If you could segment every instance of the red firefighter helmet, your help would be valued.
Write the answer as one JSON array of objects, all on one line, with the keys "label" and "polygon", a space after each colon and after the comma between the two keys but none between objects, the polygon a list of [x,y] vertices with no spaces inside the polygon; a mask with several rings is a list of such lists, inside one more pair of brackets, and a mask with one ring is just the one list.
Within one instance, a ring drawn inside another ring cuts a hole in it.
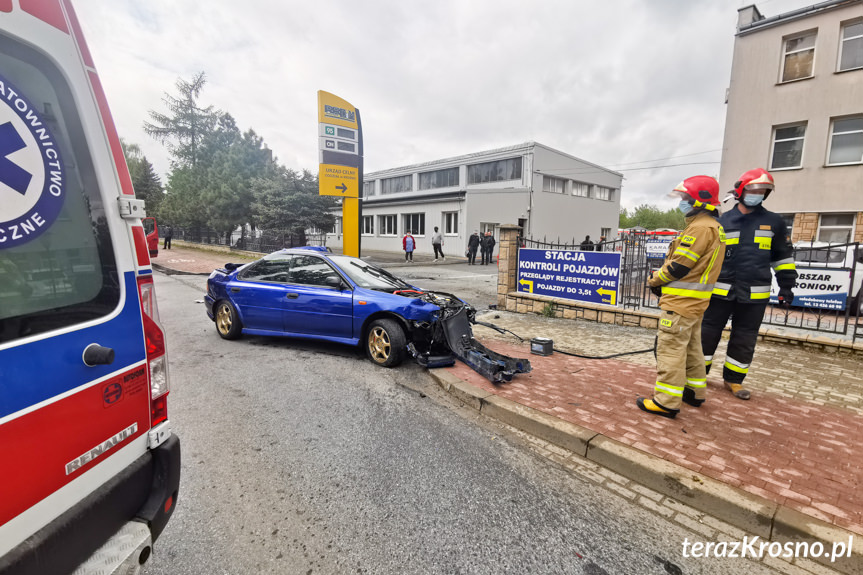
[{"label": "red firefighter helmet", "polygon": [[716,210],[719,204],[719,184],[713,177],[702,175],[687,178],[673,189],[672,195],[678,195],[684,199],[691,199],[693,202],[693,208],[704,208],[708,210]]},{"label": "red firefighter helmet", "polygon": [[764,197],[766,198],[774,188],[774,180],[771,174],[762,168],[757,168],[748,171],[741,175],[738,181],[734,182],[734,190],[731,192],[736,200],[741,200],[744,192],[748,190],[765,190]]}]

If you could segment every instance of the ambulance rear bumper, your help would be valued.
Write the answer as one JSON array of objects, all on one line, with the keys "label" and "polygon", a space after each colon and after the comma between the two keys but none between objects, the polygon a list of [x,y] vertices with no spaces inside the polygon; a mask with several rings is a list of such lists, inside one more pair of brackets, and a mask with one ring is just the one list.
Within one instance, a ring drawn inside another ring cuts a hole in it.
[{"label": "ambulance rear bumper", "polygon": [[[157,539],[176,507],[180,474],[180,440],[175,434],[156,448],[149,450],[121,473],[114,477],[51,523],[20,544],[0,559],[0,574],[41,575],[48,573],[71,573],[127,525],[128,521],[140,521],[148,527],[152,542]],[[141,554],[139,546],[130,546],[128,554]]]}]

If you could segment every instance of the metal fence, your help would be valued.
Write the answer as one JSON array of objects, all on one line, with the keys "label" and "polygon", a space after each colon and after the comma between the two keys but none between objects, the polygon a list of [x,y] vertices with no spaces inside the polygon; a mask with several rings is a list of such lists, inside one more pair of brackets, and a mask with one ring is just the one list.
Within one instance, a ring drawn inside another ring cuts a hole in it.
[{"label": "metal fence", "polygon": [[[768,304],[762,325],[766,325],[842,335],[855,341],[858,336],[863,336],[863,292],[860,285],[863,281],[863,247],[858,243],[826,244],[797,244],[794,250],[794,257],[800,274],[805,274],[807,269],[827,269],[838,274],[849,273],[849,291],[846,306],[842,309],[826,309],[811,307],[797,307],[785,308]],[[648,243],[657,239],[653,236],[641,233],[622,234],[619,239],[594,244],[589,251],[617,252],[621,254],[621,267],[618,297],[619,305],[624,309],[659,309],[658,298],[645,286],[650,271],[661,266],[665,254],[655,257],[657,253],[648,251]],[[543,249],[581,250],[581,243],[573,239],[571,243],[530,238],[519,238],[519,247]]]},{"label": "metal fence", "polygon": [[[173,231],[173,239],[200,244],[225,246],[233,249],[266,253],[270,253],[281,249],[307,245],[316,245],[325,246],[327,237],[326,232],[314,233],[296,233],[262,230],[243,233],[239,231],[235,231],[230,234],[213,230],[193,228],[189,229],[179,228]],[[164,236],[164,227],[159,233]]]}]

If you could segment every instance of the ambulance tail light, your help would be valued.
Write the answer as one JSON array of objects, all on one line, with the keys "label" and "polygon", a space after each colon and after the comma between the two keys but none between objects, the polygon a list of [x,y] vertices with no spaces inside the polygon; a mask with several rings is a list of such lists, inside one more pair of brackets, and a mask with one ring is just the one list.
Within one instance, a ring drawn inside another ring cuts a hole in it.
[{"label": "ambulance tail light", "polygon": [[167,398],[169,391],[169,382],[164,330],[160,327],[158,309],[155,297],[155,289],[152,276],[139,276],[138,281],[138,286],[144,329],[147,360],[149,372],[151,407],[151,428],[167,419]]}]

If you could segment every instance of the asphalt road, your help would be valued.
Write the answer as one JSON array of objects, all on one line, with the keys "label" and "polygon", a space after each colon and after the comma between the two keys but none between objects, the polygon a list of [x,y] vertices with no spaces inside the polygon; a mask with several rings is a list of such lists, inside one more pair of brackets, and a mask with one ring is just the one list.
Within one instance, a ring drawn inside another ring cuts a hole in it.
[{"label": "asphalt road", "polygon": [[154,557],[144,571],[146,575],[298,573],[532,573],[619,574],[775,573],[763,565],[744,559],[698,559],[682,557],[683,540],[701,541],[700,536],[581,480],[529,450],[499,426],[452,402],[416,364],[388,370],[374,366],[351,347],[252,336],[231,343],[220,339],[200,302],[202,278],[156,274],[159,307],[168,338],[171,384],[169,416],[182,441],[183,471],[177,511],[156,545]]}]

